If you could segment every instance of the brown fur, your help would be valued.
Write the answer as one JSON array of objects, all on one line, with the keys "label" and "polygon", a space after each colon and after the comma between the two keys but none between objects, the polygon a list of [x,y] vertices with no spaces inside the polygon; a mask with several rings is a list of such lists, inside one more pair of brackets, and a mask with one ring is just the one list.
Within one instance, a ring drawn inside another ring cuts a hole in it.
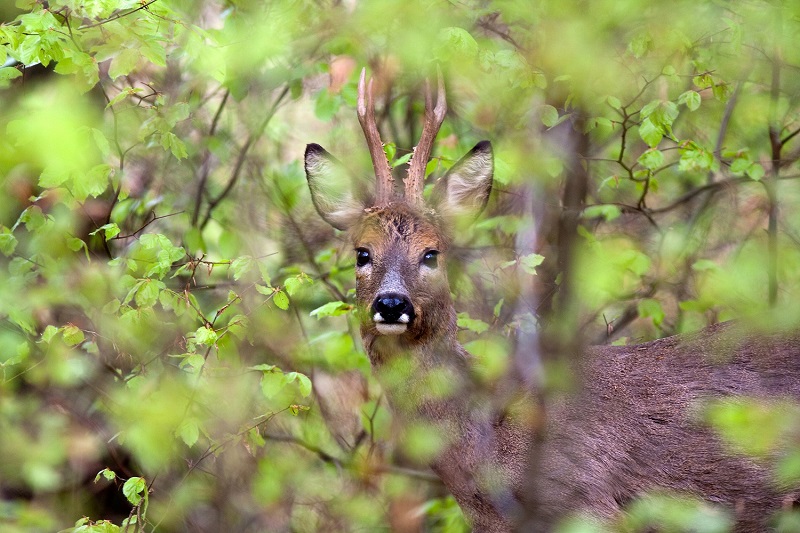
[{"label": "brown fur", "polygon": [[[717,325],[693,335],[672,337],[637,346],[592,348],[586,351],[576,372],[578,393],[548,403],[543,434],[535,441],[530,415],[543,416],[522,399],[522,409],[494,410],[487,392],[472,382],[469,355],[457,341],[456,317],[444,266],[450,244],[448,214],[481,211],[491,183],[490,146],[480,143],[443,181],[457,184],[453,195],[446,186],[435,195],[440,200],[433,210],[396,201],[388,205],[351,212],[320,213],[348,228],[353,246],[371,251],[370,266],[357,268],[357,300],[362,313],[362,337],[374,369],[384,385],[393,408],[404,421],[429,424],[448,439],[431,464],[478,531],[507,533],[524,515],[523,531],[550,531],[561,517],[578,512],[605,519],[618,517],[628,502],[655,488],[686,493],[723,506],[736,518],[736,532],[765,532],[771,514],[794,497],[789,489],[778,490],[772,481],[769,462],[757,462],[727,450],[713,431],[703,424],[697,412],[708,399],[742,395],[764,398],[800,400],[800,335],[746,335],[738,325]],[[415,317],[402,335],[380,335],[369,311],[386,279],[397,279],[413,305]],[[309,145],[305,161],[312,193],[320,196],[319,158],[329,157],[320,147]],[[440,251],[438,269],[421,268],[421,256],[430,249]],[[478,203],[466,193],[471,189],[485,197]],[[331,205],[315,198],[315,205]]]}]

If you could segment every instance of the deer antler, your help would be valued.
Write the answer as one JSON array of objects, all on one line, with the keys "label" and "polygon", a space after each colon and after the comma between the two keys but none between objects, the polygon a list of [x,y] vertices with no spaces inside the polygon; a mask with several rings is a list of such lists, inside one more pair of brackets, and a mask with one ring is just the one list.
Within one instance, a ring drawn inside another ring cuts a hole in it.
[{"label": "deer antler", "polygon": [[394,192],[394,183],[390,168],[384,150],[375,118],[373,92],[373,82],[371,78],[365,90],[366,69],[364,68],[361,73],[358,89],[357,112],[360,123],[366,139],[371,157],[376,178],[376,194],[375,205],[385,205],[391,202]]},{"label": "deer antler", "polygon": [[404,180],[405,188],[405,197],[408,202],[421,204],[426,167],[432,150],[433,144],[446,114],[447,108],[445,90],[441,72],[438,68],[438,89],[435,109],[433,106],[431,90],[429,82],[425,82],[425,120],[419,143],[414,150],[407,176]]}]

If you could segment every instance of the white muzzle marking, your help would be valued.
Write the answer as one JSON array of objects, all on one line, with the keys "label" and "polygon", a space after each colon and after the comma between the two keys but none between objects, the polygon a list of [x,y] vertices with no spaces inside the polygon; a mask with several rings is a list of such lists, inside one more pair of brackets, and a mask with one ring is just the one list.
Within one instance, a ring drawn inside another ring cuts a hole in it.
[{"label": "white muzzle marking", "polygon": [[376,328],[379,334],[384,335],[400,335],[407,331],[407,325],[405,324],[391,323],[393,324],[380,323],[376,323]]},{"label": "white muzzle marking", "polygon": [[381,313],[376,312],[373,317],[378,333],[384,335],[399,335],[405,332],[408,328],[407,324],[410,322],[410,318],[408,314],[404,313],[398,318],[396,323],[387,323]]}]

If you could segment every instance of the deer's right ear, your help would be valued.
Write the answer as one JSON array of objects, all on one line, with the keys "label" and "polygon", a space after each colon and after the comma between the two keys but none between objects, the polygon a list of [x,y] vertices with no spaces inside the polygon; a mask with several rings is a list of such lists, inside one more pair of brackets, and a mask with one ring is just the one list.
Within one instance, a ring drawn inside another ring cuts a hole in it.
[{"label": "deer's right ear", "polygon": [[432,194],[432,201],[435,208],[444,214],[473,220],[480,214],[487,204],[492,187],[493,175],[493,153],[490,141],[481,141],[466,155],[460,160],[435,184]]},{"label": "deer's right ear", "polygon": [[363,211],[363,206],[355,200],[351,192],[352,181],[343,165],[318,144],[308,144],[305,151],[305,171],[314,206],[322,218],[336,229],[345,230],[354,224]]}]

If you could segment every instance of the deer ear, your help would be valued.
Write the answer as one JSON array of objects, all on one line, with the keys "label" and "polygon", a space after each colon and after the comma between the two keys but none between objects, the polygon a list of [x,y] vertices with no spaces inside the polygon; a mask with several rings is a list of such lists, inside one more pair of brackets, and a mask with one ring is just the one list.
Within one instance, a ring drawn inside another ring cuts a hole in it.
[{"label": "deer ear", "polygon": [[322,147],[317,144],[308,144],[305,151],[305,171],[313,203],[317,211],[324,220],[337,229],[346,230],[356,221],[363,211],[363,206],[355,200],[351,192],[352,181],[343,165]]},{"label": "deer ear", "polygon": [[466,155],[461,159],[438,181],[434,187],[432,198],[435,208],[444,214],[474,219],[482,212],[486,205],[491,191],[493,178],[493,153],[490,141],[481,141]]}]

